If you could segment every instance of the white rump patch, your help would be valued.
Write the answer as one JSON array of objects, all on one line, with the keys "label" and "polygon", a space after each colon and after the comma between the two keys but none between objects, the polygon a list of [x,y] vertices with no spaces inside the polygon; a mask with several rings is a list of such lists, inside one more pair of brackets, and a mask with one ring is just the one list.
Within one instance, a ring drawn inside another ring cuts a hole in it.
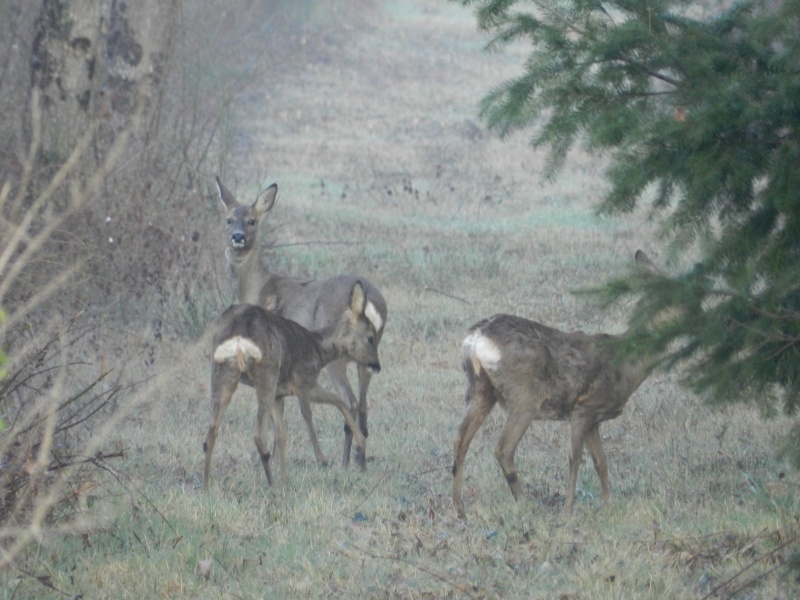
[{"label": "white rump patch", "polygon": [[249,339],[241,336],[235,336],[219,344],[215,350],[213,356],[214,361],[218,363],[222,363],[234,360],[238,361],[242,358],[258,361],[262,358],[262,354],[256,343]]},{"label": "white rump patch", "polygon": [[495,370],[502,357],[501,351],[497,344],[489,338],[484,336],[478,329],[470,333],[464,340],[462,344],[462,350],[465,356],[470,357],[477,371],[479,365],[488,370]]},{"label": "white rump patch", "polygon": [[384,324],[382,318],[380,314],[371,301],[368,301],[365,309],[364,313],[366,317],[372,324],[377,332],[381,331]]}]

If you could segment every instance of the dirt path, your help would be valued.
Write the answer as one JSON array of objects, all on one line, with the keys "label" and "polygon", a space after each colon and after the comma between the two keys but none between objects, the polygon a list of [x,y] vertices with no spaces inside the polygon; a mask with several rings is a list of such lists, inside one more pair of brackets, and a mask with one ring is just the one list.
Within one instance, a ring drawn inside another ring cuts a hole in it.
[{"label": "dirt path", "polygon": [[[399,296],[432,285],[462,297],[466,281],[447,282],[449,267],[427,268],[428,281],[399,281],[398,274],[420,259],[412,246],[447,245],[453,254],[470,252],[469,241],[443,240],[443,230],[420,231],[437,219],[447,232],[447,222],[458,218],[462,233],[488,225],[496,241],[481,237],[480,273],[497,271],[500,264],[514,277],[517,265],[535,257],[537,295],[517,291],[502,310],[534,315],[568,327],[587,320],[587,314],[577,314],[568,292],[598,278],[593,273],[629,261],[638,247],[648,247],[651,236],[641,228],[642,219],[599,225],[592,212],[602,193],[601,161],[576,149],[556,182],[544,178],[545,153],[531,150],[526,132],[502,140],[487,130],[477,114],[478,101],[495,85],[519,73],[529,48],[522,45],[486,54],[487,35],[477,31],[473,11],[442,0],[407,0],[379,3],[366,14],[350,19],[336,18],[333,25],[314,34],[298,35],[291,62],[267,65],[242,100],[243,123],[237,138],[233,188],[253,196],[264,184],[278,182],[280,207],[273,216],[280,243],[304,243],[321,239],[347,243],[369,243],[363,253],[335,264],[332,250],[318,260],[319,270],[304,265],[278,264],[274,267],[297,275],[354,272],[372,279],[398,304]],[[319,220],[333,221],[329,212],[335,207],[342,219],[339,229],[324,231]],[[483,290],[467,296],[477,306],[492,298]],[[485,308],[470,308],[464,318],[501,308],[490,304]],[[412,234],[388,241],[398,227],[407,227]],[[304,225],[315,218],[314,227]]]},{"label": "dirt path", "polygon": [[[463,169],[477,162],[493,162],[488,152],[498,143],[490,141],[475,113],[478,100],[492,85],[511,75],[520,63],[520,57],[507,54],[486,55],[482,50],[486,38],[476,32],[473,14],[462,7],[439,0],[410,0],[387,3],[365,18],[368,23],[357,28],[342,23],[328,35],[315,37],[298,47],[299,64],[275,76],[265,77],[260,89],[256,87],[246,100],[248,129],[242,144],[240,177],[290,182],[295,176],[352,182],[399,176],[428,182],[448,175],[464,177]],[[477,179],[481,173],[466,176]]]}]

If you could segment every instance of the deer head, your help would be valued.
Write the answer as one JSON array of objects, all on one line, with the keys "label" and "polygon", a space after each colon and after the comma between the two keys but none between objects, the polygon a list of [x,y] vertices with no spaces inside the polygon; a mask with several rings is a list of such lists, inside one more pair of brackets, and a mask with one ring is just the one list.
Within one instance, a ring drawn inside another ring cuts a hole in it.
[{"label": "deer head", "polygon": [[378,356],[376,330],[374,324],[365,313],[369,305],[363,285],[360,281],[354,284],[350,296],[349,310],[342,317],[336,327],[336,334],[331,338],[343,351],[348,358],[366,366],[375,373],[380,372],[381,368]]},{"label": "deer head", "polygon": [[252,205],[240,204],[217,176],[216,181],[221,202],[225,208],[226,228],[228,239],[228,249],[229,255],[243,257],[252,253],[256,246],[257,242],[259,222],[264,215],[271,210],[274,205],[277,193],[277,185],[273,184],[260,193]]}]

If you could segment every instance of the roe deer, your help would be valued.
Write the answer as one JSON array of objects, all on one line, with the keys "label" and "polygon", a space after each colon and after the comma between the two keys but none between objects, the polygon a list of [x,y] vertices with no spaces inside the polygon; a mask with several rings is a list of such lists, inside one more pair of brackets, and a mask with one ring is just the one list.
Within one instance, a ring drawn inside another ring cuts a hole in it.
[{"label": "roe deer", "polygon": [[[355,282],[360,282],[366,296],[365,316],[375,328],[374,342],[377,347],[382,336],[387,317],[387,305],[378,288],[365,279],[348,275],[342,275],[320,280],[305,280],[271,273],[261,260],[257,246],[259,225],[263,216],[273,208],[278,187],[274,183],[261,193],[252,205],[240,204],[229,190],[216,178],[220,199],[225,207],[228,242],[226,256],[233,275],[239,302],[255,304],[311,329],[319,329],[335,323],[349,308],[350,290]],[[357,414],[359,426],[364,438],[368,437],[367,414],[367,393],[372,373],[368,365],[350,357],[343,357],[330,363],[326,369],[335,388],[353,415]],[[300,394],[299,399],[302,416],[305,420],[318,464],[323,465],[327,462],[319,446],[308,401]],[[349,463],[353,436],[350,425],[346,423],[342,463],[346,467]],[[347,375],[347,364],[353,360],[357,363],[358,387],[358,400],[355,396]],[[362,469],[366,468],[365,445],[356,451],[356,461]]]},{"label": "roe deer", "polygon": [[221,420],[240,381],[255,388],[258,407],[254,440],[269,484],[273,485],[270,462],[271,455],[265,443],[266,418],[273,422],[274,436],[273,450],[277,453],[282,481],[286,482],[286,433],[283,418],[283,401],[285,396],[301,396],[309,402],[334,404],[340,411],[356,436],[356,448],[363,448],[365,441],[350,411],[350,406],[337,395],[322,388],[317,381],[321,369],[331,361],[345,357],[355,361],[376,372],[380,371],[374,324],[365,315],[367,301],[362,284],[357,281],[351,286],[348,308],[336,322],[318,331],[310,331],[296,323],[250,304],[239,304],[229,307],[214,324],[211,385],[212,418],[203,447],[205,454],[203,490],[207,490],[212,454]]},{"label": "roe deer", "polygon": [[[465,398],[466,412],[455,439],[453,474],[453,502],[459,517],[465,516],[461,497],[465,457],[472,439],[497,402],[506,410],[507,417],[494,453],[515,500],[520,500],[522,490],[514,463],[514,455],[518,444],[533,420],[558,420],[570,422],[571,446],[565,512],[572,514],[579,466],[582,459],[583,447],[587,446],[599,478],[604,502],[608,502],[609,492],[607,463],[599,432],[599,423],[618,417],[632,394],[647,377],[653,364],[652,360],[636,361],[618,356],[609,344],[616,336],[605,334],[590,335],[583,332],[563,332],[520,317],[497,314],[472,326],[462,344],[463,366],[468,382]],[[637,264],[652,271],[656,268],[641,250],[636,252]]]}]

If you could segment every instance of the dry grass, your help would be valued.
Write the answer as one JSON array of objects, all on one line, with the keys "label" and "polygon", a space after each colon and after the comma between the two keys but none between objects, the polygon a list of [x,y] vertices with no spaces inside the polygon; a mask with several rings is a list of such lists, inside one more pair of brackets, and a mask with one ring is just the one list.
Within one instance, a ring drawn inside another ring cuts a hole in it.
[{"label": "dry grass", "polygon": [[[637,247],[657,258],[661,246],[645,214],[600,221],[591,211],[603,192],[602,160],[576,152],[556,182],[542,180],[544,157],[531,151],[521,137],[499,142],[475,118],[477,98],[519,66],[523,54],[484,55],[471,14],[443,2],[407,0],[375,12],[358,32],[341,22],[296,48],[292,69],[270,71],[243,97],[241,130],[234,142],[233,187],[241,199],[252,198],[267,182],[279,182],[278,204],[271,214],[275,247],[265,256],[278,270],[314,276],[356,271],[381,286],[391,311],[381,350],[384,370],[372,383],[368,471],[317,468],[298,409],[288,402],[290,486],[268,490],[252,441],[255,405],[251,391],[239,390],[219,435],[209,495],[201,495],[202,441],[209,418],[207,348],[163,341],[161,368],[177,367],[171,382],[149,393],[140,412],[115,433],[127,456],[122,482],[131,494],[97,493],[100,523],[88,536],[48,536],[0,578],[3,598],[79,593],[95,598],[341,598],[698,598],[731,579],[717,594],[727,598],[748,582],[737,598],[792,598],[799,589],[777,566],[789,553],[780,547],[798,533],[798,477],[775,458],[776,441],[789,425],[785,420],[762,421],[745,406],[713,412],[677,384],[677,374],[656,374],[640,388],[621,417],[601,428],[611,468],[612,502],[604,511],[592,468],[582,469],[574,518],[561,517],[567,473],[568,433],[564,423],[535,423],[518,448],[517,462],[528,500],[515,505],[492,454],[503,418],[500,410],[490,416],[467,456],[465,488],[467,522],[456,520],[450,499],[453,437],[462,416],[464,382],[457,351],[465,327],[494,312],[510,312],[568,329],[617,331],[624,327],[625,307],[604,313],[570,292],[626,270]],[[342,439],[340,418],[331,410],[314,410],[323,449],[339,464]],[[222,266],[222,225],[217,266]]]}]

